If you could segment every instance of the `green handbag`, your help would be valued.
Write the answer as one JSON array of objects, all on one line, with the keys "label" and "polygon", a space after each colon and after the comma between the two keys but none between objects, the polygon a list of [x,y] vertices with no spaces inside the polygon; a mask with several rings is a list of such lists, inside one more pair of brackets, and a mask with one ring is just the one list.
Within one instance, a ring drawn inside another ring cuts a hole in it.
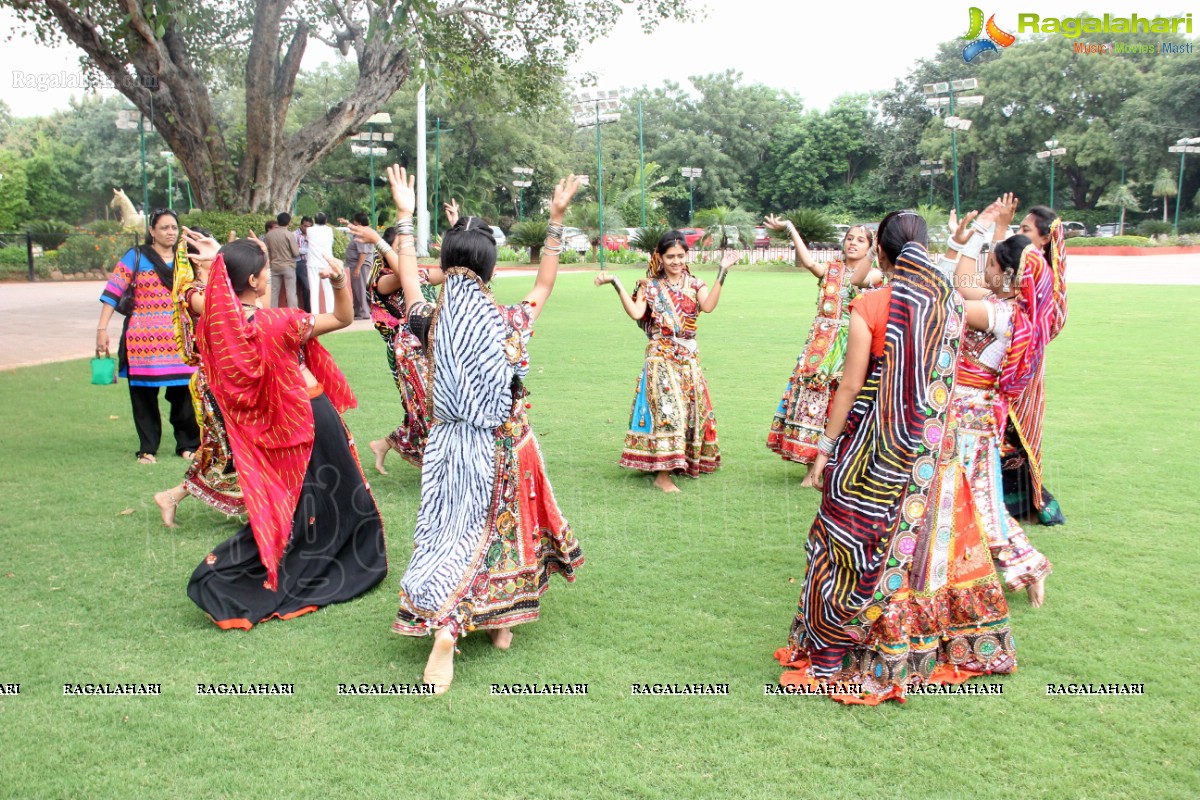
[{"label": "green handbag", "polygon": [[96,355],[91,360],[91,385],[111,385],[117,383],[117,369],[116,360],[110,356],[107,350],[102,351],[97,350]]}]

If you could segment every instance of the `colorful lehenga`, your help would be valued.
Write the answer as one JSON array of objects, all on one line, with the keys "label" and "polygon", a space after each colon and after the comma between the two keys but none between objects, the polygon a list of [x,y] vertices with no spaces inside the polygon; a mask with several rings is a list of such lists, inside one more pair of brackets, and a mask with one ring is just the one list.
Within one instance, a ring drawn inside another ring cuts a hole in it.
[{"label": "colorful lehenga", "polygon": [[790,670],[779,679],[784,686],[854,685],[855,692],[831,695],[842,702],[876,704],[892,698],[903,701],[908,687],[924,683],[958,683],[982,674],[1015,672],[1016,660],[1004,592],[991,560],[986,532],[981,528],[966,474],[960,429],[976,423],[960,414],[957,368],[964,327],[961,299],[944,276],[935,270],[924,248],[911,242],[900,254],[888,293],[886,332],[882,355],[873,354],[868,380],[857,397],[825,475],[825,490],[806,545],[808,561],[798,610],[786,646],[775,657]]},{"label": "colorful lehenga", "polygon": [[669,471],[694,477],[715,471],[721,463],[714,410],[700,363],[696,339],[699,310],[698,292],[706,284],[685,271],[682,288],[671,287],[664,278],[640,279],[633,298],[644,297],[648,308],[640,323],[649,340],[632,407],[630,424],[620,462],[622,467],[649,472]]},{"label": "colorful lehenga", "polygon": [[[352,439],[338,412],[356,405],[355,397],[327,350],[311,334],[316,317],[299,309],[260,309],[247,321],[230,284],[221,255],[214,262],[196,338],[211,390],[223,414],[250,522],[214,549],[195,570],[188,585],[188,595],[219,627],[248,629],[270,618],[289,619],[329,604],[347,601],[370,590],[386,577],[387,559],[381,516],[361,470]],[[308,388],[301,366],[306,366],[319,384]]]},{"label": "colorful lehenga", "polygon": [[536,620],[553,572],[572,582],[583,561],[582,549],[555,501],[538,443],[529,424],[523,379],[528,371],[527,340],[533,331],[528,305],[499,306],[485,284],[471,271],[457,267],[448,271],[436,309],[425,303],[412,308],[410,324],[427,342],[432,419],[422,470],[421,500],[414,537],[414,552],[401,583],[400,606],[392,631],[420,637],[445,627],[457,636],[476,629],[496,629]]},{"label": "colorful lehenga", "polygon": [[[1011,402],[1002,447],[1002,471],[1005,503],[1011,515],[1022,519],[1036,517],[1042,525],[1051,526],[1066,523],[1058,500],[1044,487],[1041,453],[1041,426],[1044,415],[1044,360],[1037,373],[1031,380],[1027,388]],[[1066,254],[1065,238],[1060,219],[1051,223],[1050,274],[1052,296],[1048,340],[1055,338],[1064,327],[1067,315]]]},{"label": "colorful lehenga", "polygon": [[[400,291],[385,296],[378,291],[378,281],[382,277],[393,273],[381,256],[376,255],[369,284],[371,315],[374,326],[385,343],[387,363],[399,392],[404,413],[404,421],[384,439],[406,461],[420,468],[429,430],[427,389],[428,383],[428,363],[423,346],[407,324],[405,305]],[[433,300],[436,295],[422,270],[422,291],[427,300]]]},{"label": "colorful lehenga", "polygon": [[185,364],[196,367],[189,387],[197,420],[200,426],[200,443],[185,474],[183,485],[187,492],[220,512],[233,516],[245,513],[245,505],[222,416],[205,378],[205,372],[195,340],[195,327],[199,317],[192,312],[191,303],[197,292],[203,294],[204,285],[197,282],[186,252],[186,241],[181,238],[180,252],[176,256],[172,298],[174,307],[173,318],[176,347]]},{"label": "colorful lehenga", "polygon": [[829,263],[819,285],[816,317],[810,329],[807,341],[775,413],[767,440],[767,447],[785,459],[800,463],[810,463],[816,458],[818,440],[825,427],[829,407],[841,377],[845,358],[849,318],[849,304],[858,292],[850,281],[851,271],[841,260]]}]

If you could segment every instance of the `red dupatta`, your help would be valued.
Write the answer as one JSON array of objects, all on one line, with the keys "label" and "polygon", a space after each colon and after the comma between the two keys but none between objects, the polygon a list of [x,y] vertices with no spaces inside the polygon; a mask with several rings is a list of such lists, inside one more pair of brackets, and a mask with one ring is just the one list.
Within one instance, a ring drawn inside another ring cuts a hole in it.
[{"label": "red dupatta", "polygon": [[221,254],[213,263],[205,297],[204,313],[198,323],[196,341],[205,367],[208,384],[223,415],[256,544],[268,575],[267,588],[278,590],[278,567],[291,537],[293,518],[313,447],[314,425],[309,393],[298,360],[302,349],[307,365],[339,412],[356,406],[355,398],[329,352],[315,339],[306,339],[312,329],[313,314],[296,309],[258,309],[252,320],[244,320],[239,299],[232,289]]},{"label": "red dupatta", "polygon": [[1041,497],[1041,433],[1045,401],[1044,393],[1045,347],[1054,336],[1056,323],[1061,323],[1055,277],[1042,252],[1033,244],[1023,251],[1018,277],[1019,283],[1018,303],[1012,318],[1012,338],[1001,371],[999,389],[1010,400],[1009,415],[1024,446],[1030,467],[1035,497]]},{"label": "red dupatta", "polygon": [[1053,295],[1054,315],[1051,324],[1050,339],[1056,338],[1066,323],[1067,312],[1067,288],[1065,280],[1066,260],[1066,242],[1061,219],[1055,219],[1051,225],[1051,265],[1053,284]]}]

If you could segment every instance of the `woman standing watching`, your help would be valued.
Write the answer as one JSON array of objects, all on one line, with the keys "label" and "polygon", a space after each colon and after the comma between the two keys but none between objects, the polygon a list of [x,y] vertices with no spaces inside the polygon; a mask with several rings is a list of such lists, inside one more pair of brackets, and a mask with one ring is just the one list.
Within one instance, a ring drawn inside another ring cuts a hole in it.
[{"label": "woman standing watching", "polygon": [[143,464],[155,463],[162,433],[162,425],[158,402],[158,390],[163,387],[170,407],[169,421],[173,427],[177,454],[189,460],[199,444],[199,430],[188,386],[195,368],[183,363],[176,346],[172,318],[173,306],[172,293],[175,252],[180,233],[178,219],[173,211],[160,209],[153,212],[149,219],[150,230],[145,243],[126,252],[111,273],[100,298],[102,305],[97,329],[96,350],[103,353],[110,352],[108,324],[127,290],[132,292],[132,309],[126,317],[119,342],[120,376],[128,379],[134,424],[139,440],[136,458]]},{"label": "woman standing watching", "polygon": [[768,448],[787,460],[808,465],[816,456],[819,437],[824,429],[830,403],[840,380],[845,357],[851,302],[858,294],[857,288],[865,283],[872,268],[874,237],[869,229],[861,225],[852,226],[845,234],[842,245],[843,260],[821,265],[814,260],[793,224],[772,215],[766,218],[766,227],[787,232],[795,249],[797,266],[805,268],[818,279],[817,315],[813,322],[806,342],[773,419],[767,441]]},{"label": "woman standing watching", "polygon": [[574,175],[558,183],[550,205],[550,227],[533,289],[519,305],[498,305],[486,283],[495,267],[496,249],[491,229],[478,217],[463,217],[445,235],[440,252],[445,278],[436,307],[428,303],[421,292],[413,241],[414,180],[395,164],[388,171],[399,216],[397,243],[399,271],[410,327],[424,343],[430,364],[431,425],[423,461],[421,494],[412,557],[401,583],[400,606],[392,631],[406,636],[436,636],[423,677],[439,694],[448,690],[453,678],[455,641],[472,630],[488,630],[495,647],[506,650],[512,643],[512,626],[536,620],[551,574],[560,573],[570,582],[584,559],[580,546],[558,507],[526,411],[524,380],[529,366],[526,343],[555,283],[565,209],[582,182]]},{"label": "woman standing watching", "polygon": [[720,460],[715,414],[699,359],[696,332],[699,313],[715,311],[729,268],[739,259],[732,250],[723,255],[715,286],[710,291],[704,282],[690,273],[687,266],[688,245],[682,232],[673,229],[661,237],[652,255],[645,279],[639,280],[632,295],[627,293],[617,277],[602,271],[595,279],[596,286],[612,283],[627,314],[643,329],[649,341],[632,408],[631,419],[620,464],[630,469],[655,473],[654,485],[665,492],[679,492],[671,476],[676,473],[694,477],[717,470]]}]

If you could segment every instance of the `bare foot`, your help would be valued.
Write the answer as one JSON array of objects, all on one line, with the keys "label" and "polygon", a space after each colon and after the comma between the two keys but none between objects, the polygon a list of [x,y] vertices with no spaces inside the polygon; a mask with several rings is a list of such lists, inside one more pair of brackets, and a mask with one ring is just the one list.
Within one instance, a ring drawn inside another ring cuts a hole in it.
[{"label": "bare foot", "polygon": [[387,475],[387,471],[384,466],[385,457],[392,448],[386,439],[372,440],[369,445],[375,457],[375,467],[380,474]]},{"label": "bare foot", "polygon": [[673,481],[669,472],[663,471],[659,471],[653,483],[656,487],[667,493],[677,493],[681,491]]},{"label": "bare foot", "polygon": [[1027,594],[1032,608],[1039,608],[1044,604],[1045,598],[1045,584],[1046,576],[1043,576],[1027,587]]},{"label": "bare foot", "polygon": [[510,648],[513,636],[511,628],[501,628],[499,629],[490,629],[488,632],[494,647],[498,649],[505,650]]},{"label": "bare foot", "polygon": [[[178,527],[175,521],[175,517],[178,504],[183,498],[179,495],[181,487],[175,487],[155,494],[154,499],[159,508],[165,526],[169,528]],[[186,497],[186,489],[181,493]]]},{"label": "bare foot", "polygon": [[453,679],[454,667],[453,663],[455,644],[455,638],[450,634],[448,629],[444,628],[437,633],[424,673],[424,683],[434,685],[434,693],[440,695],[448,691]]}]

